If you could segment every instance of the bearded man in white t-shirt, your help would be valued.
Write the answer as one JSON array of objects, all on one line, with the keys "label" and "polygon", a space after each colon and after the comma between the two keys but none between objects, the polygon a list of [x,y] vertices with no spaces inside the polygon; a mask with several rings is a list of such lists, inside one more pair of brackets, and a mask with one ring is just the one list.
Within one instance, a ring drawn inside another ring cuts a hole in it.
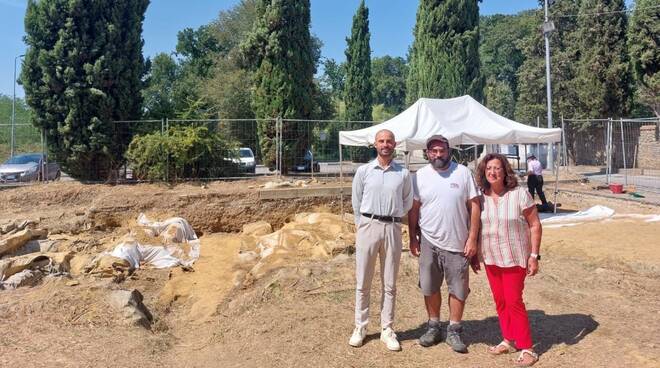
[{"label": "bearded man in white t-shirt", "polygon": [[469,169],[451,160],[451,151],[448,140],[441,135],[433,135],[426,143],[429,164],[418,170],[413,178],[414,199],[412,208],[409,213],[410,252],[419,258],[419,285],[423,294],[428,317],[428,329],[419,339],[420,345],[427,347],[442,341],[440,325],[441,289],[443,279],[447,281],[448,290],[449,322],[445,341],[457,352],[466,353],[467,349],[461,338],[462,329],[461,322],[466,299],[469,293],[469,268],[471,258],[476,256],[480,219],[479,191]]}]

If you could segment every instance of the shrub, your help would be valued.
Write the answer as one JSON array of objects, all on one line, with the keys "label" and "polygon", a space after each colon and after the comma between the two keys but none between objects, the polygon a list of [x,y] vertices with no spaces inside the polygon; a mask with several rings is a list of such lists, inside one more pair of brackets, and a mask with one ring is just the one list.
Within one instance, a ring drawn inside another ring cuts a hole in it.
[{"label": "shrub", "polygon": [[128,148],[126,155],[129,165],[133,170],[134,177],[138,179],[157,180],[176,180],[186,178],[209,178],[235,176],[239,170],[237,155],[237,145],[226,140],[206,127],[199,127],[187,126],[185,127],[171,127],[166,134],[158,132],[135,136]]}]

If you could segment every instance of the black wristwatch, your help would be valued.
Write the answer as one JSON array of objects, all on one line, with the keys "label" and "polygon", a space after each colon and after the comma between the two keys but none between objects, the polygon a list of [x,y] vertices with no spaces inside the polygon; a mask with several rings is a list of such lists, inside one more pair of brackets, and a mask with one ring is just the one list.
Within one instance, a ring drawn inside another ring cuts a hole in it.
[{"label": "black wristwatch", "polygon": [[540,254],[532,253],[530,255],[531,258],[534,258],[539,261],[541,260],[541,256]]}]

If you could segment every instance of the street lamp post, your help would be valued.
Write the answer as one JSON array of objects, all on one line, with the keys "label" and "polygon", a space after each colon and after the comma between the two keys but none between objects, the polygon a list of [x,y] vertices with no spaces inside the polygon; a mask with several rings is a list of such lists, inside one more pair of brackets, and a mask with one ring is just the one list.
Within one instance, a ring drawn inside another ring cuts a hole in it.
[{"label": "street lamp post", "polygon": [[14,57],[14,67],[13,88],[12,111],[11,127],[10,148],[10,157],[13,157],[15,152],[15,112],[16,90],[16,81],[17,59],[21,58],[25,56],[24,54]]},{"label": "street lamp post", "polygon": [[[552,100],[550,69],[550,48],[549,37],[551,32],[555,30],[554,22],[549,21],[548,12],[549,1],[551,5],[555,0],[545,0],[544,3],[545,20],[543,26],[543,31],[545,43],[545,52],[547,99],[547,116],[548,128],[553,128],[552,113]],[[550,143],[548,146],[547,167],[554,169],[554,143]]]}]

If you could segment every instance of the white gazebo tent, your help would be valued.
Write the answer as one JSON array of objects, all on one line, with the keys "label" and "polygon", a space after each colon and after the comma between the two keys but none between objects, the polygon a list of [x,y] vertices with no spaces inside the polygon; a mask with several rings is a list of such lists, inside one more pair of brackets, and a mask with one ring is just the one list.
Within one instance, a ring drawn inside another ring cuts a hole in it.
[{"label": "white gazebo tent", "polygon": [[342,145],[351,146],[369,146],[373,144],[377,132],[383,129],[388,129],[394,133],[397,144],[397,149],[406,152],[425,149],[426,138],[436,134],[441,134],[449,140],[451,146],[485,144],[521,144],[544,143],[552,144],[561,141],[562,132],[560,128],[549,129],[533,127],[519,123],[499,115],[493,112],[466,94],[465,96],[447,99],[438,99],[422,98],[400,114],[382,123],[367,128],[351,131],[339,131],[340,171],[340,180],[343,181],[342,156],[341,149]]}]

